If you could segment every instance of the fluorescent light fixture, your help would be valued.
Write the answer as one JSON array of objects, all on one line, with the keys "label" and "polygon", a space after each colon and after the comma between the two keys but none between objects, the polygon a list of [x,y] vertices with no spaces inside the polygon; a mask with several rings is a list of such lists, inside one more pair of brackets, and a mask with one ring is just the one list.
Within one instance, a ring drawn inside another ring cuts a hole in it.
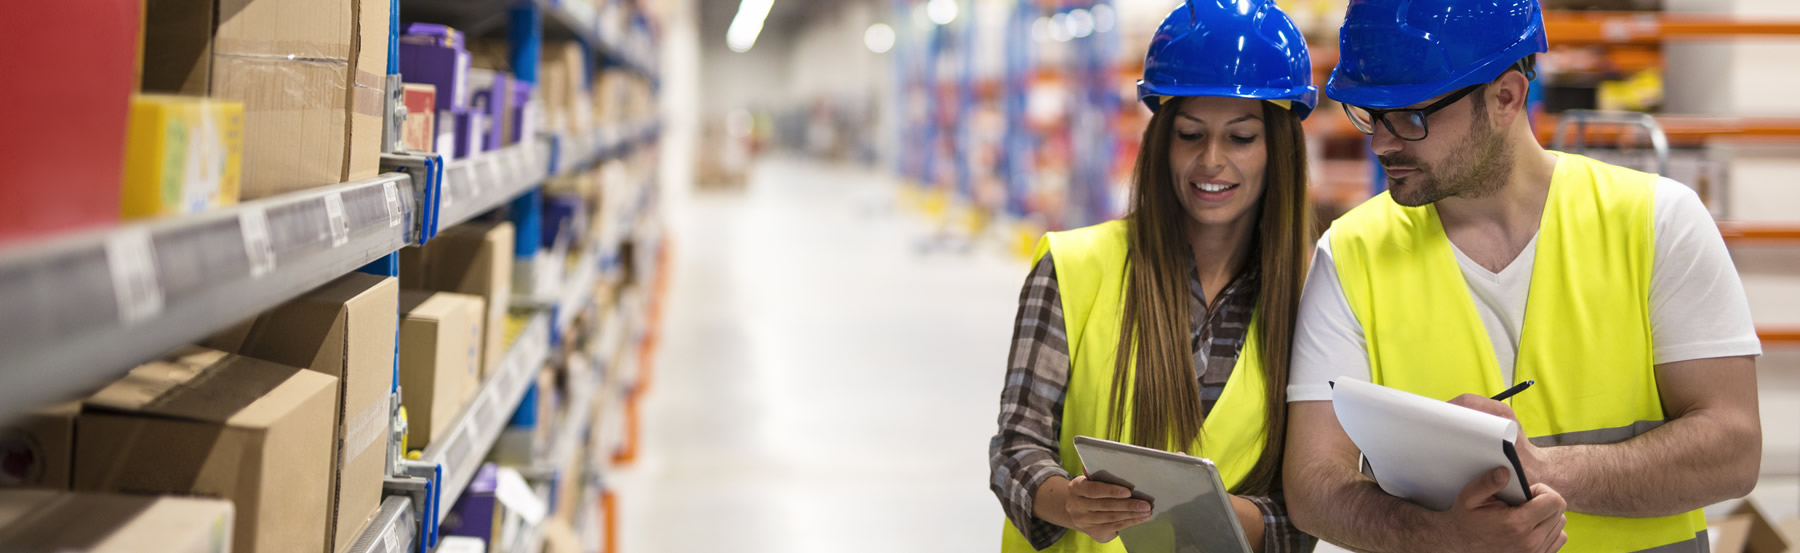
[{"label": "fluorescent light fixture", "polygon": [[1095,31],[1095,23],[1094,19],[1087,9],[1077,9],[1070,12],[1068,20],[1070,28],[1070,34],[1075,38],[1084,38],[1089,36]]},{"label": "fluorescent light fixture", "polygon": [[1050,30],[1051,20],[1047,17],[1040,17],[1033,22],[1032,29],[1032,36],[1035,41],[1040,43],[1050,41]]},{"label": "fluorescent light fixture", "polygon": [[727,45],[735,52],[747,52],[754,44],[761,31],[774,0],[742,0],[738,10],[727,31]]},{"label": "fluorescent light fixture", "polygon": [[1100,4],[1093,7],[1091,11],[1094,19],[1095,32],[1102,33],[1106,33],[1112,31],[1116,23],[1116,14],[1112,7],[1106,4]]},{"label": "fluorescent light fixture", "polygon": [[956,0],[930,0],[927,4],[927,14],[932,22],[939,25],[945,25],[954,21],[958,14],[959,8]]},{"label": "fluorescent light fixture", "polygon": [[1066,13],[1058,13],[1053,16],[1049,28],[1049,34],[1051,39],[1056,42],[1067,42],[1073,38],[1070,31],[1069,18]]},{"label": "fluorescent light fixture", "polygon": [[869,26],[864,34],[865,44],[870,51],[877,54],[887,53],[895,45],[896,34],[893,28],[885,23],[878,22]]}]

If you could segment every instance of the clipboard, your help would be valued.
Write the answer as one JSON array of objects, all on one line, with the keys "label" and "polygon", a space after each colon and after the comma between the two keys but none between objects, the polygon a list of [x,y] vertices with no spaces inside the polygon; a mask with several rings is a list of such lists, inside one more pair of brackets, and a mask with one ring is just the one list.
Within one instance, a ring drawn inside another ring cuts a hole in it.
[{"label": "clipboard", "polygon": [[1119,537],[1131,553],[1251,553],[1252,549],[1231,505],[1229,491],[1222,482],[1218,469],[1210,460],[1085,436],[1075,436],[1074,445],[1090,479],[1132,489],[1132,497],[1150,502],[1152,507],[1150,520],[1120,531]]},{"label": "clipboard", "polygon": [[1509,485],[1495,495],[1509,505],[1519,505],[1534,497],[1513,442],[1520,432],[1517,422],[1391,388],[1345,377],[1332,382],[1333,408],[1341,427],[1363,453],[1360,469],[1390,495],[1406,499],[1438,512],[1448,510],[1464,486],[1498,467],[1510,471]]}]

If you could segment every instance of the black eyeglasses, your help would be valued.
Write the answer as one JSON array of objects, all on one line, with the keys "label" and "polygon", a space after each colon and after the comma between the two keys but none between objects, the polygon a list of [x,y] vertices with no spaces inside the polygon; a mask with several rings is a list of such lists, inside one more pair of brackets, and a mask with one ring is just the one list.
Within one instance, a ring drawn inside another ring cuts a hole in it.
[{"label": "black eyeglasses", "polygon": [[1356,129],[1366,135],[1374,134],[1375,122],[1381,122],[1395,137],[1408,141],[1416,141],[1424,139],[1428,134],[1427,120],[1430,115],[1458,101],[1486,84],[1482,83],[1465,87],[1425,107],[1416,109],[1373,109],[1343,104],[1344,110]]}]

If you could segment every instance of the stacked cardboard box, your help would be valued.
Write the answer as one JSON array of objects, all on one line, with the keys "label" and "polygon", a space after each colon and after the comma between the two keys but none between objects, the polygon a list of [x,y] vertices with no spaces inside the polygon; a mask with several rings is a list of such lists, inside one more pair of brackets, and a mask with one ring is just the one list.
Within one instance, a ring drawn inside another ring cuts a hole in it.
[{"label": "stacked cardboard box", "polygon": [[331,550],[344,550],[378,509],[386,466],[386,442],[391,409],[399,285],[395,279],[355,272],[209,339],[210,346],[288,365],[303,367],[337,378],[341,386],[333,390],[339,407],[325,418],[332,423],[334,441],[322,450],[331,462],[328,477],[312,483],[328,482],[323,491],[328,493],[327,526],[320,532]]},{"label": "stacked cardboard box", "polygon": [[509,222],[489,223],[470,222],[443,231],[423,247],[408,247],[401,250],[400,266],[401,286],[406,289],[462,293],[481,297],[485,303],[486,320],[483,325],[484,340],[481,376],[484,380],[496,370],[507,349],[506,335],[506,318],[512,292],[512,281],[515,244],[513,227]]},{"label": "stacked cardboard box", "polygon": [[367,0],[157,0],[148,4],[142,78],[144,91],[205,96],[244,103],[243,200],[374,176],[379,170],[390,3]]},{"label": "stacked cardboard box", "polygon": [[170,553],[225,553],[231,551],[234,511],[230,501],[191,497],[139,496],[38,491],[0,491],[0,550],[23,552],[94,553],[136,553],[152,546],[156,551]]},{"label": "stacked cardboard box", "polygon": [[332,481],[334,419],[337,379],[321,373],[201,348],[187,348],[164,360],[141,366],[86,400],[77,424],[74,489],[88,492],[167,493],[219,497],[233,502],[236,512],[231,550],[241,553],[316,553],[332,549],[326,533],[332,489],[320,484]]},{"label": "stacked cardboard box", "polygon": [[402,401],[407,410],[409,428],[406,446],[408,450],[422,449],[448,431],[453,418],[479,389],[486,318],[483,297],[465,294],[408,290],[401,293],[400,356],[400,379]]}]

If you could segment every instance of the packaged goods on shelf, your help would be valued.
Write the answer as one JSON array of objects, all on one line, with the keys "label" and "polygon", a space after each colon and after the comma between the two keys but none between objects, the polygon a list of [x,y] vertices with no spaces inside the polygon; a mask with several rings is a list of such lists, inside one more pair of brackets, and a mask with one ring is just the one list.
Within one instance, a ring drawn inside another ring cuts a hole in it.
[{"label": "packaged goods on shelf", "polygon": [[534,120],[542,115],[533,116],[536,112],[532,99],[534,88],[533,84],[515,79],[511,81],[511,88],[504,119],[504,140],[506,145],[516,144],[528,136],[534,136],[538,129]]},{"label": "packaged goods on shelf", "polygon": [[406,26],[399,45],[400,67],[403,82],[433,85],[442,95],[436,98],[435,111],[454,110],[468,107],[469,93],[467,81],[471,60],[462,34],[455,29],[441,25],[413,23]]},{"label": "packaged goods on shelf", "polygon": [[407,113],[402,133],[402,147],[407,150],[421,152],[438,152],[437,114],[434,106],[437,92],[433,85],[409,83],[403,86],[402,97]]},{"label": "packaged goods on shelf", "polygon": [[587,199],[577,195],[555,194],[547,194],[544,199],[541,232],[541,245],[548,248],[556,245],[558,239],[565,236],[573,243],[578,244],[580,236],[593,237],[589,231],[589,203]]},{"label": "packaged goods on shelf", "polygon": [[492,463],[486,463],[476,473],[449,513],[440,524],[440,530],[443,535],[473,538],[491,546],[500,531],[499,525],[503,514],[503,508],[495,496],[498,478],[499,466]]},{"label": "packaged goods on shelf", "polygon": [[481,296],[486,303],[487,317],[484,326],[483,360],[481,371],[483,380],[496,370],[506,350],[507,314],[511,299],[515,241],[514,228],[510,222],[491,223],[471,222],[443,230],[424,247],[402,248],[400,263],[401,284],[403,288],[461,293]]},{"label": "packaged goods on shelf", "polygon": [[435,553],[486,553],[488,549],[485,540],[463,536],[444,536],[440,540]]},{"label": "packaged goods on shelf", "polygon": [[[436,135],[433,140],[434,147],[422,151],[434,151],[448,159],[469,155],[459,148],[458,121],[467,119],[469,96],[467,80],[471,61],[470,54],[466,48],[464,35],[455,29],[441,25],[413,23],[406,26],[399,45],[399,63],[403,80],[407,83],[432,85],[436,91],[433,107],[429,112]],[[421,113],[408,103],[409,113]]]},{"label": "packaged goods on shelf", "polygon": [[390,9],[387,3],[350,0],[241,0],[220,4],[221,0],[166,0],[148,3],[143,70],[143,91],[201,95],[244,104],[243,200],[375,176],[379,169]]},{"label": "packaged goods on shelf", "polygon": [[326,449],[332,462],[328,488],[333,510],[328,522],[329,542],[339,551],[349,546],[364,523],[378,510],[386,463],[386,440],[391,407],[399,286],[396,279],[354,272],[209,339],[207,346],[283,364],[302,367],[338,378],[337,409],[328,419],[334,422],[334,446]]},{"label": "packaged goods on shelf", "polygon": [[408,450],[423,449],[449,429],[455,415],[479,389],[485,319],[484,300],[477,295],[409,290],[401,293],[400,354],[400,380],[402,401],[408,412],[409,428],[406,446]]},{"label": "packaged goods on shelf", "polygon": [[509,102],[511,98],[511,77],[504,72],[482,69],[472,69],[469,81],[471,92],[470,102],[472,111],[481,115],[481,120],[477,125],[477,130],[481,136],[481,151],[496,150],[504,145],[504,133]]},{"label": "packaged goods on shelf", "polygon": [[540,97],[543,101],[549,131],[562,134],[578,134],[588,132],[592,127],[592,97],[585,85],[588,81],[588,72],[582,46],[574,41],[546,45],[544,49],[545,55],[540,64]]},{"label": "packaged goods on shelf", "polygon": [[243,141],[243,104],[189,96],[144,94],[133,96],[129,129],[122,197],[122,215],[127,218],[151,217],[197,213],[236,203],[240,194],[240,178]]},{"label": "packaged goods on shelf", "polygon": [[454,155],[456,159],[466,158],[486,150],[486,141],[488,120],[486,114],[474,108],[451,112],[454,123],[455,134]]},{"label": "packaged goods on shelf", "polygon": [[232,551],[234,509],[230,501],[193,497],[124,495],[33,490],[0,491],[0,550],[26,552],[91,553],[138,553],[151,546],[162,553],[227,553]]},{"label": "packaged goods on shelf", "polygon": [[15,418],[6,427],[0,427],[0,488],[20,487],[65,490],[71,488],[71,475],[75,434],[75,419],[80,410],[80,402],[70,402],[49,407]]},{"label": "packaged goods on shelf", "polygon": [[331,505],[331,477],[337,379],[326,374],[204,348],[188,347],[163,360],[140,366],[85,401],[78,425],[74,486],[77,491],[188,494],[218,497],[231,501],[237,510],[231,550],[240,553],[315,553],[332,548],[326,533]]},{"label": "packaged goods on shelf", "polygon": [[[142,26],[142,3],[136,0],[110,0],[99,2],[41,2],[9,3],[5,16],[0,18],[0,52],[7,52],[10,86],[0,87],[0,108],[5,110],[7,132],[0,133],[0,242],[108,224],[119,220],[119,182],[122,172],[131,94],[136,90],[137,47]],[[79,41],[71,41],[70,32],[81,28]]]}]

